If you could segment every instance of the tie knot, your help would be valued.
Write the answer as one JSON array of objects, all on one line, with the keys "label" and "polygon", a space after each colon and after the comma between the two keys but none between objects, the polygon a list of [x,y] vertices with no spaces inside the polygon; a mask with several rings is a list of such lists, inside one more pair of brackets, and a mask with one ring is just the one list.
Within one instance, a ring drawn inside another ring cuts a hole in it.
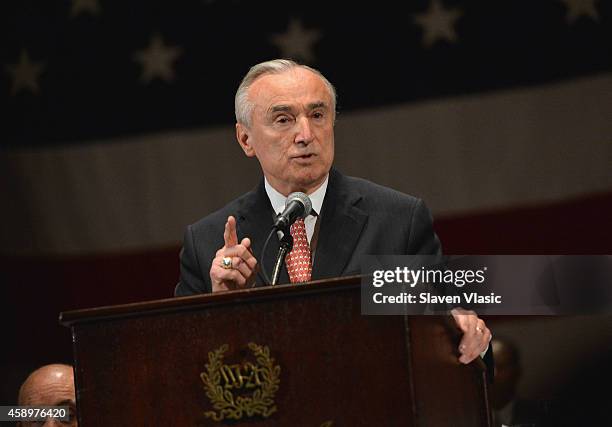
[{"label": "tie knot", "polygon": [[302,228],[303,229],[305,230],[305,224],[304,219],[300,217],[292,224],[290,230],[292,235],[292,237],[295,232],[300,232]]}]

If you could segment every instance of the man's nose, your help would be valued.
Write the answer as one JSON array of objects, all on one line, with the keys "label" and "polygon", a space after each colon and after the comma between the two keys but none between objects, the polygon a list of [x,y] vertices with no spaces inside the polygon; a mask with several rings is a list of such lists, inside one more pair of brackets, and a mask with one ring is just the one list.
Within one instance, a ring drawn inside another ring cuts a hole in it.
[{"label": "man's nose", "polygon": [[297,120],[297,132],[295,140],[296,143],[302,143],[307,145],[312,141],[314,137],[312,131],[310,122],[307,117],[303,117]]}]

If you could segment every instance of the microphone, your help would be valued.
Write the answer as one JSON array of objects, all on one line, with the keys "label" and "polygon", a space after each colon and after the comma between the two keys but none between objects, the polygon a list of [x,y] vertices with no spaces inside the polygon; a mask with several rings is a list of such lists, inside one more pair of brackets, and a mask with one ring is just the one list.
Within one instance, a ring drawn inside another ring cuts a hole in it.
[{"label": "microphone", "polygon": [[280,230],[286,229],[299,218],[306,218],[310,213],[312,209],[312,203],[309,197],[305,193],[299,192],[294,192],[289,195],[286,202],[284,211],[275,218],[273,226],[273,229]]}]

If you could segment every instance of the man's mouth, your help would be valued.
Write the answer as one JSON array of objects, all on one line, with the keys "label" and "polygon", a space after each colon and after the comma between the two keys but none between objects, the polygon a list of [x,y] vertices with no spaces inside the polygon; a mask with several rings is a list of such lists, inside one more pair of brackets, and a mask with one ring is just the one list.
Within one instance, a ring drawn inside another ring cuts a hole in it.
[{"label": "man's mouth", "polygon": [[293,157],[293,158],[298,159],[309,159],[315,156],[315,154],[311,153],[307,154],[305,154],[294,156]]}]

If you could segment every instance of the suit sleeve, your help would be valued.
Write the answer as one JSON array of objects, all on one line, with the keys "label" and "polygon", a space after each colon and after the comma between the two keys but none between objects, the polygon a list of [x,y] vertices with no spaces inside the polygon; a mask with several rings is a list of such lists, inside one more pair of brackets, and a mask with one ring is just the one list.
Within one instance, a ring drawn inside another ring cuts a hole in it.
[{"label": "suit sleeve", "polygon": [[434,231],[432,216],[429,210],[420,198],[416,204],[412,218],[408,247],[408,254],[428,255],[435,255],[440,256],[443,252],[438,238]]},{"label": "suit sleeve", "polygon": [[183,247],[180,253],[180,278],[175,290],[175,296],[185,296],[209,292],[206,279],[203,277],[194,242],[194,238],[191,226],[188,226],[185,232]]},{"label": "suit sleeve", "polygon": [[[411,234],[409,240],[409,249],[415,254],[431,255],[442,256],[442,250],[440,242],[433,229],[433,223],[432,216],[429,210],[425,205],[422,200],[419,199],[416,205],[412,220],[411,229]],[[487,351],[481,356],[487,368],[487,375],[490,382],[492,382],[493,376],[493,356],[491,343],[489,343]]]}]

